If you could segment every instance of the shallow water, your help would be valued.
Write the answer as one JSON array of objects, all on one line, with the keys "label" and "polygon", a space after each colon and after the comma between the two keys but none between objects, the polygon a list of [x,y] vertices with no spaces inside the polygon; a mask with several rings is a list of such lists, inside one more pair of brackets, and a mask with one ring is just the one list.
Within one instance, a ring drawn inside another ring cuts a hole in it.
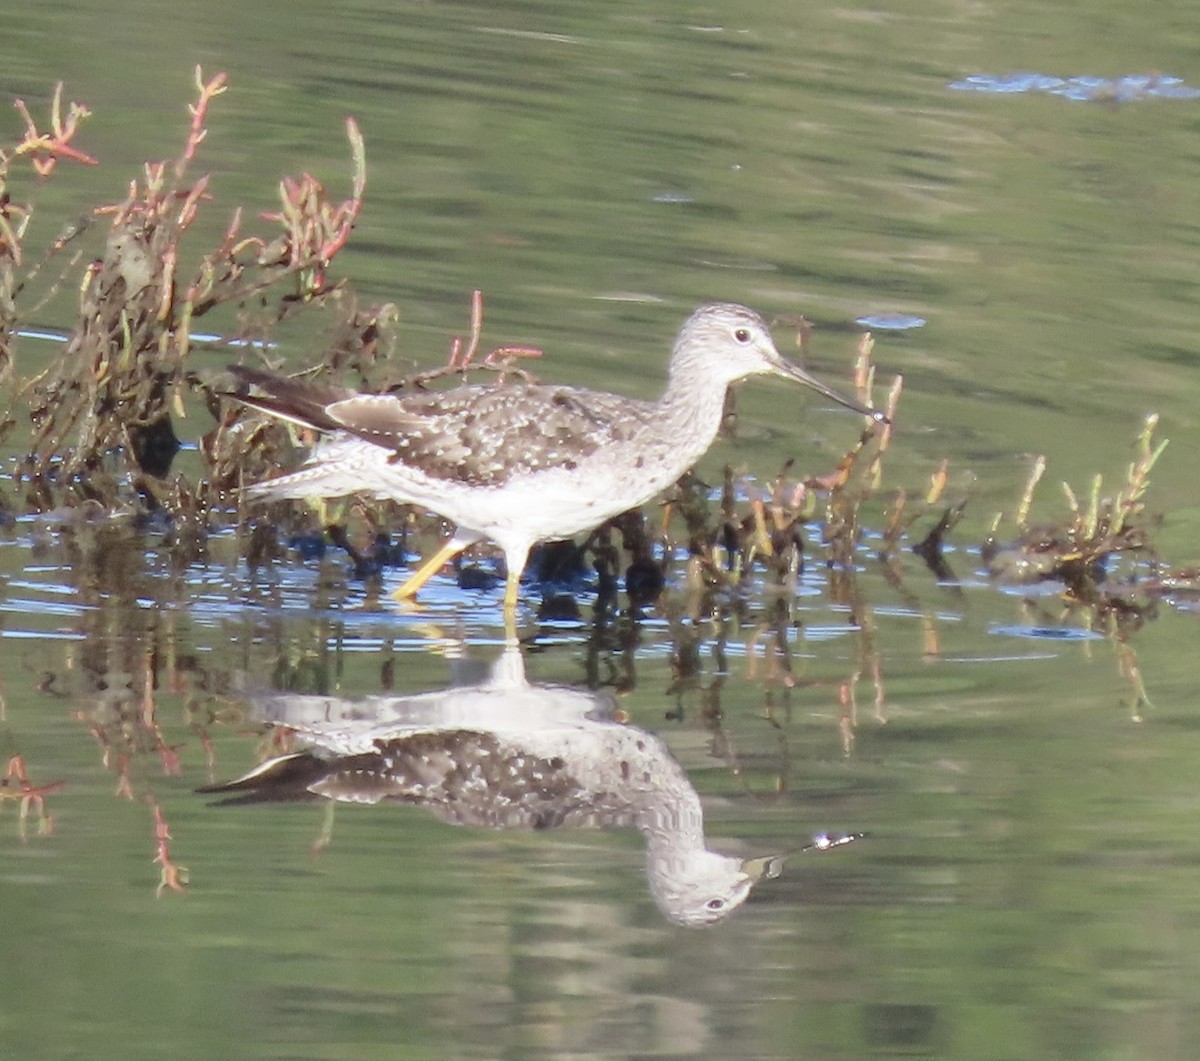
[{"label": "shallow water", "polygon": [[[38,101],[57,77],[97,111],[84,140],[103,165],[59,174],[38,195],[49,232],[96,200],[117,200],[144,157],[171,153],[183,131],[193,63],[232,73],[201,158],[215,173],[212,233],[236,203],[269,210],[278,175],[307,167],[337,189],[348,183],[341,119],[353,112],[367,137],[368,208],[339,267],[363,293],[401,308],[399,357],[439,363],[477,285],[487,296],[486,341],[541,345],[544,378],[652,395],[671,334],[694,304],[721,297],[816,323],[810,367],[832,383],[847,380],[860,317],[925,324],[877,332],[881,381],[903,372],[906,386],[884,481],[919,496],[942,458],[950,459],[950,501],[970,495],[948,559],[959,581],[939,584],[914,556],[885,571],[865,544],[854,577],[829,576],[814,532],[804,579],[785,611],[791,674],[774,652],[761,591],[736,626],[684,622],[681,586],[640,617],[597,615],[585,593],[577,617],[539,623],[533,587],[521,607],[529,681],[616,692],[622,718],[664,740],[702,800],[708,843],[739,858],[798,849],[819,832],[864,831],[853,845],[795,856],[720,925],[693,932],[663,917],[647,885],[644,841],[635,828],[498,831],[449,826],[418,805],[212,807],[194,788],[240,775],[274,748],[248,703],[271,688],[350,698],[431,693],[481,681],[501,652],[499,593],[436,580],[420,611],[397,611],[382,592],[349,578],[341,555],[248,570],[235,534],[213,541],[208,563],[175,571],[158,538],[117,517],[17,519],[0,539],[0,665],[5,760],[19,753],[46,806],[0,800],[0,906],[6,913],[0,1031],[14,1057],[216,1057],[1191,1057],[1198,954],[1195,610],[1167,603],[1125,643],[1103,635],[1050,591],[1001,591],[983,576],[977,550],[995,511],[1015,509],[1032,453],[1051,458],[1035,511],[1063,518],[1056,480],[1120,482],[1144,413],[1159,411],[1168,446],[1149,498],[1168,560],[1196,562],[1197,488],[1189,460],[1197,427],[1196,100],[1156,97],[1119,103],[951,89],[967,76],[1024,71],[1114,79],[1158,70],[1200,84],[1190,7],[1092,7],[1087,17],[1034,5],[781,12],[777,4],[653,14],[640,6],[360,4],[214,5],[147,38],[149,5],[39,5],[10,20],[23,49],[5,68],[3,90]],[[738,438],[720,442],[700,471],[715,483],[727,461],[764,480],[788,457],[825,472],[856,436],[854,419],[779,385],[753,381],[740,392]],[[318,355],[325,337],[311,324],[285,337],[297,362]],[[33,323],[55,331],[69,324],[65,295]],[[17,368],[32,374],[46,348],[27,340]],[[226,354],[195,353],[197,368],[219,367]]]}]

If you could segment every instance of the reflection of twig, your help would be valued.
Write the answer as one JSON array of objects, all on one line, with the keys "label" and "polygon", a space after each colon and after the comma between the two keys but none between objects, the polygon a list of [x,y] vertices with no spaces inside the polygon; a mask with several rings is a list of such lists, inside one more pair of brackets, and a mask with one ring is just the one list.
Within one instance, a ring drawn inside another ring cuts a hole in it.
[{"label": "reflection of twig", "polygon": [[[1045,456],[1036,457],[1015,512],[1016,539],[1002,544],[996,537],[1003,516],[997,515],[981,554],[993,577],[1018,584],[1057,580],[1063,584],[1062,598],[1068,610],[1084,610],[1085,625],[1102,631],[1115,648],[1119,675],[1129,684],[1132,694],[1131,708],[1134,720],[1140,720],[1142,706],[1151,704],[1129,637],[1146,619],[1153,618],[1160,589],[1170,582],[1157,561],[1152,539],[1153,520],[1147,516],[1144,498],[1150,483],[1150,474],[1168,442],[1154,440],[1158,417],[1147,416],[1135,444],[1135,458],[1127,467],[1125,481],[1115,495],[1104,496],[1102,476],[1095,474],[1083,499],[1066,483],[1061,484],[1070,515],[1054,523],[1036,526],[1028,522],[1035,491],[1046,470]],[[1110,570],[1112,559],[1124,556],[1150,566],[1154,579],[1118,581]]]},{"label": "reflection of twig", "polygon": [[709,727],[713,737],[712,754],[724,762],[745,793],[759,801],[774,801],[789,790],[790,764],[790,754],[786,733],[767,710],[765,718],[774,730],[779,749],[780,759],[779,769],[774,773],[773,788],[768,792],[761,792],[752,787],[744,769],[733,735],[723,726],[719,714],[710,716]]},{"label": "reflection of twig", "polygon": [[321,856],[332,840],[336,803],[332,799],[326,802],[321,829],[317,836],[310,845],[310,854],[314,859]]},{"label": "reflection of twig", "polygon": [[153,862],[161,867],[160,881],[156,889],[156,898],[161,897],[164,891],[169,890],[179,893],[185,892],[188,881],[188,868],[175,863],[171,858],[169,848],[171,833],[158,802],[151,800],[154,823],[154,832],[156,852]]},{"label": "reflection of twig", "polygon": [[941,655],[940,634],[933,615],[924,613],[921,620],[923,651],[923,659],[927,662],[935,662]]},{"label": "reflection of twig", "polygon": [[1152,708],[1135,650],[1125,637],[1116,632],[1115,621],[1110,636],[1115,648],[1119,675],[1128,683],[1131,689],[1130,709],[1132,721],[1139,722],[1143,721],[1142,707]]},{"label": "reflection of twig", "polygon": [[667,691],[676,697],[676,708],[667,714],[668,720],[681,722],[685,719],[684,699],[687,693],[697,693],[700,701],[699,719],[712,735],[711,755],[725,762],[732,775],[737,778],[746,793],[758,799],[773,799],[789,788],[790,756],[786,730],[777,719],[773,696],[782,687],[785,696],[795,684],[795,679],[782,661],[778,649],[769,652],[768,673],[764,679],[755,679],[756,666],[754,648],[758,635],[769,629],[765,624],[757,629],[747,645],[747,677],[763,687],[764,701],[761,717],[773,729],[779,746],[780,764],[770,793],[759,792],[751,787],[745,774],[733,735],[725,727],[721,696],[726,680],[725,642],[732,624],[721,624],[712,646],[715,666],[719,671],[707,685],[703,684],[700,656],[701,640],[695,626],[684,626],[679,630],[672,658],[674,678]]},{"label": "reflection of twig", "polygon": [[[20,804],[18,818],[18,835],[22,841],[27,839],[27,819],[30,808],[36,808],[38,816],[38,835],[49,835],[53,830],[54,820],[46,813],[45,796],[63,789],[65,782],[58,781],[36,787],[29,781],[23,756],[18,754],[10,757],[4,778],[0,782],[0,799],[18,800]],[[17,791],[10,790],[10,783],[14,778],[17,782]]]},{"label": "reflection of twig", "polygon": [[875,720],[883,725],[888,721],[885,709],[886,696],[882,672],[882,661],[875,635],[874,623],[864,606],[860,612],[856,644],[856,666],[850,678],[839,685],[839,703],[840,709],[838,726],[844,755],[849,757],[853,750],[858,719],[857,686],[865,670],[870,675],[874,692],[873,700]]},{"label": "reflection of twig", "polygon": [[855,732],[857,725],[857,708],[853,680],[842,682],[839,686],[839,709],[838,728],[841,739],[843,755],[848,758],[852,753],[855,741]]},{"label": "reflection of twig", "polygon": [[763,622],[754,628],[746,642],[747,678],[752,681],[758,680],[759,648],[765,662],[765,672],[761,679],[767,686],[780,685],[786,688],[794,688],[797,680],[792,672],[789,648],[784,630],[776,623]]}]

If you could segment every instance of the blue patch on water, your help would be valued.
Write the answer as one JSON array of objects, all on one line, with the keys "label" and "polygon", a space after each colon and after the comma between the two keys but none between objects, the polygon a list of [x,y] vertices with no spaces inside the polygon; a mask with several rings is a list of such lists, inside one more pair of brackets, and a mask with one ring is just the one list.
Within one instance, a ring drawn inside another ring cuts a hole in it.
[{"label": "blue patch on water", "polygon": [[878,330],[888,330],[899,331],[923,327],[926,323],[926,319],[918,316],[894,312],[882,312],[863,316],[856,318],[856,324],[861,326]]},{"label": "blue patch on water", "polygon": [[1102,635],[1094,631],[1078,628],[1047,626],[997,625],[990,628],[989,632],[997,635],[1039,640],[1085,641],[1102,639]]},{"label": "blue patch on water", "polygon": [[0,631],[0,638],[11,639],[29,639],[39,641],[53,640],[82,641],[87,639],[88,635],[82,632],[72,631],[42,631],[5,629]]},{"label": "blue patch on water", "polygon": [[1015,72],[1001,75],[977,74],[949,84],[950,89],[1000,94],[1037,92],[1062,96],[1071,100],[1101,102],[1128,102],[1149,97],[1179,99],[1200,99],[1200,89],[1187,85],[1182,78],[1162,75],[1127,75],[1114,79],[1086,76],[1065,78],[1029,72]]}]

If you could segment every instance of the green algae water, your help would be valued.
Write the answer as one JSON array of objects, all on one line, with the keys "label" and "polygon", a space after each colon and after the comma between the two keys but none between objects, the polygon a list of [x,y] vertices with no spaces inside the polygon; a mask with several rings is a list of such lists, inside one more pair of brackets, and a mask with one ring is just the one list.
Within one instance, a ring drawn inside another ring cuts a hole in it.
[{"label": "green algae water", "polygon": [[[247,708],[247,697],[270,688],[343,697],[436,693],[487,669],[500,653],[499,594],[436,580],[421,612],[396,611],[334,552],[250,569],[232,532],[212,539],[205,563],[177,569],[159,531],[117,517],[17,516],[0,528],[0,762],[0,907],[5,915],[0,1033],[13,1056],[114,1058],[959,1057],[1191,1057],[1200,924],[1194,604],[1168,600],[1117,638],[1047,587],[1003,591],[985,580],[977,549],[998,510],[1014,511],[1034,454],[1050,460],[1034,518],[1063,519],[1059,479],[1085,495],[1096,472],[1117,489],[1145,414],[1157,411],[1168,446],[1147,502],[1164,517],[1157,544],[1173,564],[1196,563],[1198,495],[1191,459],[1197,427],[1196,101],[1183,93],[1013,91],[1005,75],[1117,80],[1155,72],[1200,85],[1195,20],[1181,3],[1145,12],[1110,4],[1081,13],[1016,3],[974,10],[924,3],[889,9],[522,4],[211,5],[164,23],[157,6],[58,3],[10,14],[3,90],[42,111],[57,79],[95,111],[81,139],[100,167],[60,170],[36,192],[35,234],[123,196],[145,159],[174,156],[185,132],[195,64],[231,75],[195,168],[214,177],[196,242],[219,237],[232,210],[272,211],[278,178],[307,169],[333,190],[349,186],[343,119],[358,119],[369,156],[366,208],[337,269],[367,298],[398,306],[398,356],[426,368],[442,363],[476,286],[487,296],[486,341],[541,346],[543,379],[655,397],[672,335],[697,303],[723,298],[814,323],[808,368],[843,386],[863,319],[873,318],[880,385],[905,377],[884,486],[919,496],[943,458],[965,512],[946,557],[955,579],[938,581],[912,556],[883,569],[865,538],[853,578],[828,575],[816,535],[782,633],[760,606],[735,626],[685,621],[679,584],[642,616],[536,618],[536,595],[522,605],[530,680],[612,691],[629,722],[661,737],[699,795],[712,847],[742,858],[802,847],[815,833],[864,832],[847,847],[792,859],[720,925],[688,931],[664,919],[649,892],[637,829],[504,832],[448,825],[415,806],[214,808],[194,789],[237,776],[284,745]],[[829,472],[858,430],[848,418],[784,386],[756,383],[739,393],[737,438],[719,441],[700,473],[719,484],[723,463],[765,482],[792,456],[807,473]],[[327,336],[310,325],[281,335],[291,365],[315,360]],[[69,284],[32,323],[60,333],[71,325]],[[16,371],[35,374],[48,347],[22,340]],[[196,368],[217,370],[226,355],[195,352]],[[5,452],[22,452],[20,407]]]}]

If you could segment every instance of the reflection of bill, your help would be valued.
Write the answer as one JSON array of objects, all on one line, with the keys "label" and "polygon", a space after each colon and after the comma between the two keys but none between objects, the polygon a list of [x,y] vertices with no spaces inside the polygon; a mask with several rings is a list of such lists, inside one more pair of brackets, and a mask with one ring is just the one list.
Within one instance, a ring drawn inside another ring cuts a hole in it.
[{"label": "reflection of bill", "polygon": [[[510,646],[499,659],[488,682],[406,697],[370,697],[356,701],[276,694],[254,700],[266,720],[295,729],[310,749],[270,760],[236,781],[199,790],[229,795],[224,804],[326,799],[358,803],[399,801],[420,805],[448,823],[503,829],[637,827],[647,840],[647,878],[655,901],[669,920],[694,927],[720,921],[744,902],[758,879],[779,876],[782,856],[742,860],[706,849],[700,799],[680,765],[657,736],[613,719],[613,700],[604,694],[571,687],[527,683],[520,650]],[[852,837],[822,837],[811,847],[834,846]]]}]

